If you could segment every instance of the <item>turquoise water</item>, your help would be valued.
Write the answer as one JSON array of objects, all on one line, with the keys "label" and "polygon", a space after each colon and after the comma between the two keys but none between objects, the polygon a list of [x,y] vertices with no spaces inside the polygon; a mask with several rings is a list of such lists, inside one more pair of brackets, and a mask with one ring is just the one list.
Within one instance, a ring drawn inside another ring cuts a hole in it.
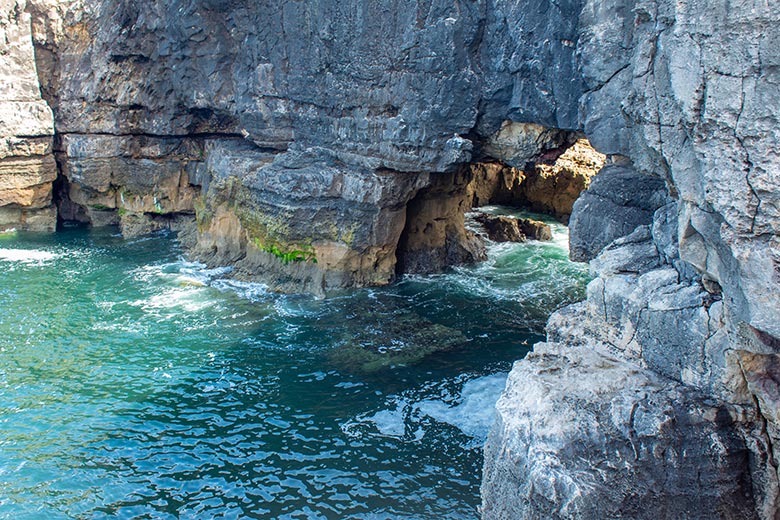
[{"label": "turquoise water", "polygon": [[[126,242],[109,231],[68,230],[52,235],[21,234],[0,238],[0,519],[104,518],[478,518],[482,444],[492,419],[491,407],[500,392],[512,361],[522,357],[539,337],[546,317],[553,308],[583,297],[585,270],[566,261],[564,227],[557,227],[556,244],[492,245],[488,263],[438,276],[408,278],[389,288],[354,291],[326,299],[268,294],[262,286],[227,280],[225,270],[211,270],[184,260],[174,238],[162,235]],[[433,353],[419,363],[362,373],[333,354],[356,340],[380,353],[415,340],[398,323],[439,331],[457,340],[451,350]]]}]

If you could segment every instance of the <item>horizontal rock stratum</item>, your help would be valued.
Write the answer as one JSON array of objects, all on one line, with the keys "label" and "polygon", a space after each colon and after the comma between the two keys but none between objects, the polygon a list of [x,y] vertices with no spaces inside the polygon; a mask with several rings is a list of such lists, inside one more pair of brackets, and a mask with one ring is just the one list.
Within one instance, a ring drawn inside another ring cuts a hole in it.
[{"label": "horizontal rock stratum", "polygon": [[237,265],[242,276],[261,276],[280,289],[313,291],[388,283],[395,277],[398,259],[418,270],[477,257],[461,220],[467,205],[466,167],[473,162],[523,168],[584,135],[608,162],[571,214],[573,255],[590,260],[593,277],[586,302],[559,311],[548,323],[548,340],[512,371],[486,451],[483,512],[486,518],[777,518],[779,508],[780,348],[780,12],[767,1],[577,0],[348,0],[260,1],[0,0],[0,227],[51,229],[57,217],[100,225],[120,223],[126,235],[174,227],[202,259]]}]

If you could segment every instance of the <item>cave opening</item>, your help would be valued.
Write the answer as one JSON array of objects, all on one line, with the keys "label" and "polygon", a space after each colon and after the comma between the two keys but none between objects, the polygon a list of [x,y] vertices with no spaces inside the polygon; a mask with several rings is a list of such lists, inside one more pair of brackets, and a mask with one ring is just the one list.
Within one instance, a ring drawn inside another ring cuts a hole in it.
[{"label": "cave opening", "polygon": [[[486,140],[477,143],[472,162],[462,165],[454,172],[431,175],[431,182],[407,203],[405,226],[396,251],[396,275],[438,273],[450,266],[475,263],[486,259],[486,238],[493,241],[524,241],[528,239],[550,239],[538,220],[489,215],[478,210],[486,206],[505,206],[551,217],[567,225],[574,202],[588,187],[592,178],[605,164],[606,156],[596,151],[582,133],[543,127],[539,125],[506,122],[498,133]],[[485,232],[474,232],[478,228]]]}]

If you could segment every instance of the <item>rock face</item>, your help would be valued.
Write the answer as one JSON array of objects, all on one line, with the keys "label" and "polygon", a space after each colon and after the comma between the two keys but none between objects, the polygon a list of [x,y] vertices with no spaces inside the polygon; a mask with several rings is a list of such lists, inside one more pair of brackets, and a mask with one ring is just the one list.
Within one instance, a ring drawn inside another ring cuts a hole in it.
[{"label": "rock face", "polygon": [[56,224],[56,213],[52,205],[52,185],[58,175],[52,148],[54,129],[52,111],[42,98],[35,63],[32,36],[31,15],[25,12],[26,2],[22,0],[1,0],[0,5],[0,229],[53,230]]},{"label": "rock face", "polygon": [[[617,518],[648,519],[669,518],[708,519],[713,518],[754,519],[757,513],[745,504],[752,491],[748,465],[750,452],[733,425],[739,418],[685,385],[658,376],[595,343],[573,346],[564,343],[539,343],[529,357],[515,367],[497,407],[498,420],[487,443],[484,488],[491,490],[483,504],[483,515],[488,518]],[[533,436],[533,444],[510,442],[506,438],[523,439]]]},{"label": "rock face", "polygon": [[[472,177],[468,187],[468,197],[473,207],[495,204],[500,204],[528,208],[534,211],[550,214],[563,221],[567,221],[572,212],[574,203],[580,195],[590,184],[592,177],[604,167],[606,156],[595,151],[584,138],[576,139],[577,133],[541,131],[537,125],[516,124],[503,125],[501,130],[489,139],[483,150],[494,154],[504,160],[520,166],[514,166],[504,162],[474,162],[469,167]],[[508,129],[514,129],[511,134],[519,141],[509,140],[505,134],[509,133]],[[507,151],[513,144],[517,152],[514,156]],[[515,128],[530,127],[530,130],[521,131]],[[529,134],[533,139],[529,142],[518,138],[530,139]],[[502,146],[495,145],[497,140]]]},{"label": "rock face", "polygon": [[396,248],[405,225],[407,201],[430,180],[427,175],[410,174],[401,175],[355,167],[348,167],[326,152],[276,154],[260,151],[252,144],[241,141],[218,141],[207,148],[208,159],[197,179],[206,193],[200,198],[197,221],[199,237],[195,252],[209,263],[216,265],[234,264],[241,277],[252,278],[259,276],[275,289],[293,291],[307,290],[321,295],[326,288],[387,284],[395,276]]},{"label": "rock face", "polygon": [[591,147],[586,139],[578,139],[574,144],[557,157],[553,155],[549,160],[544,157],[526,172],[526,178],[522,184],[524,200],[524,204],[534,211],[548,213],[566,221],[572,213],[574,204],[582,192],[590,186],[591,180],[604,166],[606,158]]},{"label": "rock face", "polygon": [[460,219],[469,199],[460,176],[469,161],[500,165],[501,183],[515,183],[506,167],[523,171],[581,134],[609,161],[572,214],[572,256],[590,260],[594,276],[586,302],[551,318],[547,343],[514,370],[486,451],[484,510],[486,518],[624,517],[650,515],[636,504],[651,502],[660,516],[695,518],[716,506],[715,516],[774,518],[780,508],[776,446],[780,440],[780,224],[779,153],[780,13],[767,1],[577,0],[470,1],[418,0],[261,2],[194,0],[149,1],[0,0],[0,225],[38,228],[53,226],[50,185],[56,176],[50,138],[60,166],[56,194],[61,217],[99,224],[119,222],[127,235],[165,227],[191,230],[196,255],[213,263],[234,263],[240,276],[260,276],[276,287],[324,293],[333,288],[388,283],[400,269],[423,270],[429,264],[469,259],[468,236]]},{"label": "rock face", "polygon": [[552,232],[550,226],[540,221],[531,219],[510,217],[477,212],[473,218],[483,226],[489,239],[498,242],[524,242],[529,239],[547,241],[552,240]]},{"label": "rock face", "polygon": [[726,6],[700,2],[586,2],[582,6],[578,44],[587,91],[581,99],[584,130],[598,151],[622,156],[596,177],[589,191],[575,204],[571,228],[573,257],[590,259],[593,276],[585,303],[558,312],[548,322],[548,342],[537,346],[535,354],[516,365],[499,406],[499,418],[487,446],[482,508],[486,518],[714,518],[775,518],[779,515],[777,449],[778,327],[769,317],[780,305],[777,194],[767,183],[777,169],[778,131],[765,107],[778,105],[776,51],[769,49],[779,14],[767,6],[744,1]]},{"label": "rock face", "polygon": [[480,239],[466,229],[464,219],[465,212],[470,208],[467,192],[470,178],[470,171],[463,169],[454,173],[436,175],[425,189],[421,190],[407,206],[405,229],[398,243],[396,256],[398,261],[396,268],[399,273],[416,273],[421,274],[439,272],[448,266],[485,260],[486,256],[485,248]]},{"label": "rock face", "polygon": [[592,259],[606,246],[614,240],[630,233],[638,226],[650,224],[655,210],[667,201],[667,192],[664,182],[658,177],[638,172],[628,165],[610,165],[601,171],[590,186],[575,203],[569,224],[570,228],[570,257],[576,261],[587,261]]}]

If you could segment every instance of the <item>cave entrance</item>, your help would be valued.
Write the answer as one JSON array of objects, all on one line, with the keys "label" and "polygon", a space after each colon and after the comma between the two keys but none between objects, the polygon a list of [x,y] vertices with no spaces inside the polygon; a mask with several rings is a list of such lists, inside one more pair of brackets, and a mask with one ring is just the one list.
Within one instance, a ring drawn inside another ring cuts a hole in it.
[{"label": "cave entrance", "polygon": [[[396,274],[422,274],[439,272],[450,266],[477,262],[486,258],[484,239],[469,229],[475,224],[471,218],[467,226],[466,213],[483,206],[502,205],[550,215],[567,225],[574,202],[589,185],[591,179],[605,164],[606,156],[596,151],[582,134],[530,124],[508,122],[492,137],[479,144],[474,161],[463,165],[455,172],[431,175],[431,182],[408,203],[405,226],[396,251]],[[525,223],[502,217],[500,221],[490,224],[480,218],[481,225],[502,228],[497,236],[490,232],[491,239],[520,241],[525,239],[542,237]]]},{"label": "cave entrance", "polygon": [[576,133],[567,133],[558,146],[542,150],[526,160],[522,167],[487,157],[483,160],[468,165],[471,179],[468,187],[471,208],[494,204],[511,206],[553,216],[562,222],[567,223],[574,203],[582,191],[587,189],[593,176],[605,165],[606,156],[595,150],[583,135]]}]

